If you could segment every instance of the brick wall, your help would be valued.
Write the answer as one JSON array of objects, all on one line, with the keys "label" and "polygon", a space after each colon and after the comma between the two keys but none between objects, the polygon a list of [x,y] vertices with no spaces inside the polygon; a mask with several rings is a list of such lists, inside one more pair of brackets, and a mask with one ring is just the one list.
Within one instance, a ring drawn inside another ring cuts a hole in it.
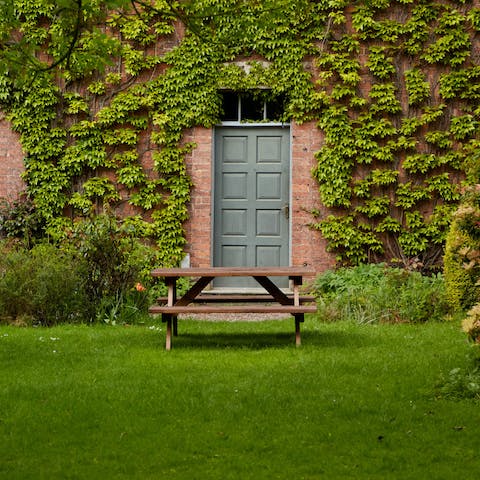
[{"label": "brick wall", "polygon": [[9,200],[13,200],[17,198],[19,193],[23,190],[25,185],[21,178],[21,174],[24,170],[23,163],[23,153],[20,144],[18,135],[12,132],[10,124],[2,116],[0,111],[0,198],[5,198]]},{"label": "brick wall", "polygon": [[314,153],[320,149],[323,141],[323,135],[314,122],[298,125],[293,123],[291,127],[291,149],[292,153],[291,160],[292,177],[291,182],[291,195],[292,199],[291,208],[291,264],[295,266],[305,265],[314,268],[318,273],[334,266],[334,256],[326,252],[326,243],[318,231],[313,230],[309,226],[314,220],[310,210],[314,209],[321,210],[322,208],[319,202],[318,186],[311,173],[313,168],[316,164]]},{"label": "brick wall", "polygon": [[212,162],[214,133],[212,129],[198,128],[193,129],[187,136],[185,140],[195,142],[197,147],[187,159],[187,169],[193,183],[189,208],[189,219],[186,225],[186,229],[188,245],[186,250],[190,257],[191,266],[207,267],[212,265],[211,253],[212,209]]}]

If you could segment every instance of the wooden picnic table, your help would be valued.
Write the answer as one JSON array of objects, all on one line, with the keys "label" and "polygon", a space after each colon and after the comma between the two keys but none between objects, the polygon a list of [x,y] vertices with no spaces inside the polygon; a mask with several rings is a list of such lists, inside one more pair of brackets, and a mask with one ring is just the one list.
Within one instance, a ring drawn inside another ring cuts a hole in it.
[{"label": "wooden picnic table", "polygon": [[[300,288],[304,277],[312,277],[316,274],[314,270],[304,267],[203,267],[198,268],[159,268],[152,271],[152,276],[163,278],[168,289],[167,297],[149,309],[150,314],[162,314],[162,321],[167,324],[166,339],[166,349],[170,351],[172,344],[172,333],[177,336],[177,318],[178,314],[225,313],[283,313],[293,315],[295,319],[295,342],[298,347],[301,343],[300,334],[300,323],[304,321],[304,314],[316,311],[316,305],[305,305],[305,303],[314,301],[313,297],[300,296]],[[203,290],[217,277],[252,277],[264,288],[265,293],[261,295],[237,294],[220,294],[208,293]],[[177,280],[182,277],[192,277],[197,279],[188,291],[179,297],[177,290]],[[269,277],[288,277],[291,285],[291,293],[284,293]],[[264,303],[273,303],[268,305]]]}]

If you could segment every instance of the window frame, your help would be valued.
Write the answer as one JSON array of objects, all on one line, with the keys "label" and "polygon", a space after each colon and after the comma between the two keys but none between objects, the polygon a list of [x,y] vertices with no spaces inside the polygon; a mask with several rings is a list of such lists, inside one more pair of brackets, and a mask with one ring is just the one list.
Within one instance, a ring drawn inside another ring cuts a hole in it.
[{"label": "window frame", "polygon": [[242,119],[242,99],[245,93],[246,92],[238,92],[230,90],[225,89],[220,92],[222,96],[226,93],[231,93],[236,95],[237,101],[237,120],[222,120],[216,125],[223,126],[253,126],[257,125],[264,126],[289,126],[291,122],[279,121],[273,121],[268,119],[267,99],[263,99],[262,113],[263,119],[261,120],[254,120]]}]

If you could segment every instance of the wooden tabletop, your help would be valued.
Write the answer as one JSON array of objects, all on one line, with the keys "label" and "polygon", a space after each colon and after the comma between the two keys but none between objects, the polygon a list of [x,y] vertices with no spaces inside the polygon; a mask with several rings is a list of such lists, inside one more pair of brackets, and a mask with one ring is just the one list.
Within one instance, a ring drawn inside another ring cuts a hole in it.
[{"label": "wooden tabletop", "polygon": [[314,269],[306,267],[296,267],[209,267],[185,268],[161,268],[155,269],[150,273],[155,277],[225,277],[254,276],[287,276],[292,277],[313,276],[317,273]]}]

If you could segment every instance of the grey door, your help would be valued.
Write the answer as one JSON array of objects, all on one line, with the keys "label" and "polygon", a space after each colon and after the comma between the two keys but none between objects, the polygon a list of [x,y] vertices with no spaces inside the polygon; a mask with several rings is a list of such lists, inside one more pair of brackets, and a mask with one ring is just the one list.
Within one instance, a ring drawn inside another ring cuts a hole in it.
[{"label": "grey door", "polygon": [[[225,127],[216,129],[215,142],[214,230],[214,266],[287,266],[289,262],[289,129],[280,127],[230,128]],[[259,287],[253,279],[218,279],[214,287]],[[280,286],[287,286],[287,281],[280,279]]]}]

